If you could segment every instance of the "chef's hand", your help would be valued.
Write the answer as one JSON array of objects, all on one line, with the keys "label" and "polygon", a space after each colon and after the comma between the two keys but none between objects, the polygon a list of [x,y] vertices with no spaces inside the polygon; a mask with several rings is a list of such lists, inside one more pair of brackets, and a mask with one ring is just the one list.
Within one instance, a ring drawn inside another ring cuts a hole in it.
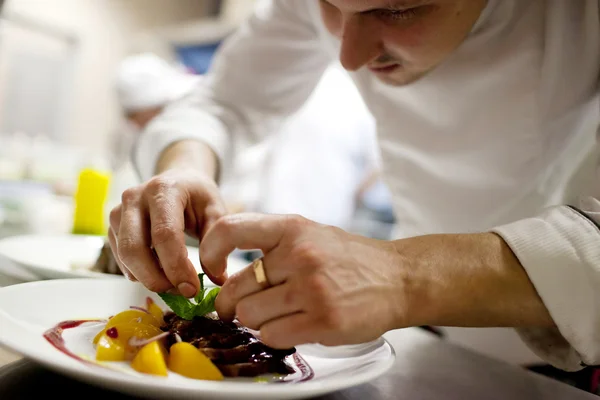
[{"label": "chef's hand", "polygon": [[[222,216],[227,213],[215,182],[206,175],[195,170],[172,169],[156,176],[143,184],[125,191],[122,196],[122,203],[111,211],[109,238],[111,248],[120,267],[126,277],[140,282],[149,289],[156,292],[173,291],[188,297],[194,296],[200,288],[196,270],[189,259],[185,242],[185,233],[199,239]],[[225,279],[224,272],[220,271],[217,276],[209,276],[213,281],[222,283]]]},{"label": "chef's hand", "polygon": [[259,330],[265,343],[276,348],[287,348],[304,343],[319,343],[327,345],[355,344],[376,339],[384,333],[403,323],[408,308],[403,287],[403,259],[395,250],[392,242],[375,240],[353,235],[336,228],[322,225],[297,216],[238,214],[224,217],[212,226],[202,240],[200,248],[204,269],[218,276],[225,272],[227,256],[235,249],[261,249],[263,253],[263,265],[269,286],[258,284],[252,265],[227,278],[216,300],[216,309],[221,319],[230,320],[237,317],[242,324],[252,329]]}]

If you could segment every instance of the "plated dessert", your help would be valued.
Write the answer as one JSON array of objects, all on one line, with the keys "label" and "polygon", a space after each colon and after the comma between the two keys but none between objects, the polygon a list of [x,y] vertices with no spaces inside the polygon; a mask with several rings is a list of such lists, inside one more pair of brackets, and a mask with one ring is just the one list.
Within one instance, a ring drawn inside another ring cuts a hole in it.
[{"label": "plated dessert", "polygon": [[[219,320],[213,311],[202,314],[215,295],[211,287],[196,299],[172,298],[149,291],[140,284],[123,279],[52,279],[8,286],[0,290],[0,345],[10,351],[24,356],[54,372],[88,384],[142,398],[188,399],[287,400],[312,398],[373,381],[391,368],[395,362],[395,351],[383,337],[369,344],[338,349],[307,343],[283,351],[264,346],[260,334],[233,322]],[[112,359],[125,361],[98,361]]]},{"label": "plated dessert", "polygon": [[[234,322],[221,321],[214,311],[214,302],[220,288],[214,288],[209,291],[202,287],[193,301],[184,297],[164,293],[159,295],[170,309],[164,310],[148,296],[146,304],[132,306],[107,319],[63,321],[45,332],[44,337],[60,351],[83,362],[104,365],[124,363],[136,372],[161,377],[177,374],[190,379],[211,380],[220,380],[236,378],[249,378],[261,382],[295,382],[310,379],[314,373],[294,348],[282,350],[270,348],[261,341],[258,334]],[[88,324],[94,324],[100,328],[91,340],[94,351],[93,356],[82,356],[71,350],[63,335],[66,330],[80,328]]]}]

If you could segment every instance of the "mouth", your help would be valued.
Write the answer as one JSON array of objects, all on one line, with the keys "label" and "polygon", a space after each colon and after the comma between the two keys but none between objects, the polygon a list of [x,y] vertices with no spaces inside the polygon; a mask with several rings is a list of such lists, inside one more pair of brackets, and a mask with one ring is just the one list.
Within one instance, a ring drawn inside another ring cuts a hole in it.
[{"label": "mouth", "polygon": [[397,63],[393,63],[395,64],[391,64],[382,66],[368,66],[369,70],[377,74],[388,74],[393,72],[397,70],[400,66],[401,65]]}]

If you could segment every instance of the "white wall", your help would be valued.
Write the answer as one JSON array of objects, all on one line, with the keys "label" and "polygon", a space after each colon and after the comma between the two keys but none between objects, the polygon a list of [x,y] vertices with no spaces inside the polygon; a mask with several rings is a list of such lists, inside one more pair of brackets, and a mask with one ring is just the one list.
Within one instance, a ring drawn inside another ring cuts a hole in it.
[{"label": "white wall", "polygon": [[133,50],[137,51],[142,50],[152,51],[166,58],[173,57],[167,46],[168,43],[176,43],[180,45],[192,44],[213,43],[222,39],[228,35],[235,29],[251,14],[256,4],[257,0],[221,0],[221,7],[220,14],[209,18],[153,28],[140,32],[133,40]]},{"label": "white wall", "polygon": [[238,24],[246,18],[252,11],[258,0],[223,0],[221,13],[223,19],[230,23]]},{"label": "white wall", "polygon": [[[3,11],[7,18],[18,16],[56,28],[77,37],[79,43],[73,73],[73,90],[68,102],[69,115],[64,126],[64,138],[74,145],[84,144],[93,149],[103,149],[107,142],[107,137],[115,128],[119,120],[119,112],[112,88],[112,80],[115,69],[121,59],[130,49],[128,39],[138,32],[160,26],[173,24],[181,21],[196,20],[203,17],[213,4],[211,0],[8,0],[5,5]],[[0,88],[4,87],[2,80],[2,72],[0,69]]]}]

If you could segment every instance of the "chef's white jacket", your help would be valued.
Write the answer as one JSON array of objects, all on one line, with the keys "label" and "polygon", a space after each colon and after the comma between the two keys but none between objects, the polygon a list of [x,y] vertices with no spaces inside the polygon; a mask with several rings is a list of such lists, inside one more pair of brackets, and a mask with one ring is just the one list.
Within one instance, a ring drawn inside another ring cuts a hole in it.
[{"label": "chef's white jacket", "polygon": [[[467,38],[448,59],[421,80],[403,87],[385,86],[366,69],[350,74],[376,121],[385,179],[392,194],[399,228],[398,236],[490,230],[500,233],[514,250],[555,321],[557,329],[518,331],[536,353],[560,368],[574,370],[585,364],[600,364],[600,205],[593,197],[582,204],[578,201],[594,194],[598,184],[595,174],[595,138],[600,122],[599,80],[600,62],[600,6],[598,0],[490,0]],[[146,179],[151,176],[161,151],[172,142],[192,137],[206,142],[224,163],[232,153],[232,143],[253,141],[275,132],[284,117],[297,110],[305,102],[330,62],[338,57],[341,43],[323,27],[317,0],[278,0],[261,2],[252,18],[223,46],[206,84],[153,122],[136,147],[137,168]]]}]

